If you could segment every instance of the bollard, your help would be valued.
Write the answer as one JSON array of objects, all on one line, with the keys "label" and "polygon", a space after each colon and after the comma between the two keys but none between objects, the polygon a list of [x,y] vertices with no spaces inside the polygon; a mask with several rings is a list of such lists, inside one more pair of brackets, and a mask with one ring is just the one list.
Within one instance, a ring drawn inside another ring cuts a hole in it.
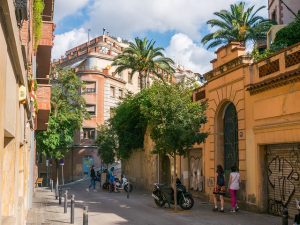
[{"label": "bollard", "polygon": [[53,192],[53,180],[51,178],[50,180],[51,192]]},{"label": "bollard", "polygon": [[64,194],[64,213],[67,213],[67,201],[68,191],[66,190]]},{"label": "bollard", "polygon": [[128,180],[127,187],[128,185],[127,192],[127,199],[129,199],[130,195],[129,197],[130,187],[129,178]]},{"label": "bollard", "polygon": [[288,209],[286,208],[283,209],[282,218],[282,225],[288,225]]},{"label": "bollard", "polygon": [[75,195],[73,194],[71,198],[71,224],[74,224],[74,214],[75,200]]},{"label": "bollard", "polygon": [[59,187],[59,205],[61,205],[62,191],[61,187],[60,189]]},{"label": "bollard", "polygon": [[55,197],[57,201],[58,198],[58,183],[56,182],[55,193]]},{"label": "bollard", "polygon": [[84,206],[83,215],[83,225],[88,225],[88,206]]}]

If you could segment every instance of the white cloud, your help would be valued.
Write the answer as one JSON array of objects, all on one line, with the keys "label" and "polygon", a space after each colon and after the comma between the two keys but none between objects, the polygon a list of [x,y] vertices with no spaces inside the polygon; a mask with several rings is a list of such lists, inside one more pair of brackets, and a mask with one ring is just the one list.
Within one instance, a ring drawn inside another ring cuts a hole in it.
[{"label": "white cloud", "polygon": [[60,58],[60,56],[64,55],[66,51],[70,49],[87,41],[88,37],[87,32],[85,29],[81,28],[79,29],[75,29],[65,33],[56,35],[54,41],[54,46],[52,52],[52,58],[56,59]]},{"label": "white cloud", "polygon": [[210,61],[214,58],[214,54],[206,49],[202,46],[196,44],[190,37],[185,34],[181,33],[177,33],[171,38],[170,45],[166,49],[166,55],[174,59],[177,64],[183,65],[186,69],[190,69],[194,72],[198,72],[203,73],[208,72],[211,68]]},{"label": "white cloud", "polygon": [[[194,39],[199,38],[200,34],[199,30],[207,27],[206,22],[209,19],[213,17],[213,13],[222,9],[229,9],[229,4],[239,2],[240,0],[165,0],[93,0],[88,9],[88,14],[90,18],[86,23],[85,26],[91,28],[95,35],[101,33],[101,30],[104,26],[112,35],[125,37],[129,37],[134,34],[149,31],[163,32],[168,31],[173,31],[185,33]],[[255,0],[255,3],[251,0],[245,0],[251,5],[256,4],[256,8],[262,5],[267,5],[267,0]]]},{"label": "white cloud", "polygon": [[57,23],[62,19],[77,12],[82,8],[87,5],[87,4],[89,0],[57,0],[55,1],[54,18],[56,23]]}]

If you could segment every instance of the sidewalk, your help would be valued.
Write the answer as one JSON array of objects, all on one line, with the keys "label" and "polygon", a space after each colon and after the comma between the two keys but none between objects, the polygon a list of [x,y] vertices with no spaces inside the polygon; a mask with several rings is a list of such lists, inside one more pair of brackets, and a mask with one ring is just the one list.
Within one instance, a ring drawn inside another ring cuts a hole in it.
[{"label": "sidewalk", "polygon": [[[70,199],[68,202],[68,210],[67,214],[64,214],[64,209],[63,205],[64,201],[64,198],[62,198],[62,204],[60,205],[58,204],[58,200],[55,199],[55,192],[51,192],[48,188],[37,188],[34,193],[32,209],[29,212],[27,218],[27,225],[53,225],[70,224]],[[80,203],[77,202],[75,209],[75,224],[82,224],[82,219],[83,211],[80,206]]]}]

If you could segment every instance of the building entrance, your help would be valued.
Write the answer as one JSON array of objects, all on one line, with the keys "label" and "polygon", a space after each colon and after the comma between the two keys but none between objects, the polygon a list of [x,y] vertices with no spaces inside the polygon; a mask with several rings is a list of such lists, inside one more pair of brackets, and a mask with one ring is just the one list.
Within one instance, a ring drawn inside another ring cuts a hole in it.
[{"label": "building entrance", "polygon": [[224,119],[224,168],[226,179],[226,184],[228,184],[230,171],[232,166],[237,166],[238,169],[239,160],[238,147],[238,121],[236,109],[233,103],[229,103],[227,107],[225,108]]}]

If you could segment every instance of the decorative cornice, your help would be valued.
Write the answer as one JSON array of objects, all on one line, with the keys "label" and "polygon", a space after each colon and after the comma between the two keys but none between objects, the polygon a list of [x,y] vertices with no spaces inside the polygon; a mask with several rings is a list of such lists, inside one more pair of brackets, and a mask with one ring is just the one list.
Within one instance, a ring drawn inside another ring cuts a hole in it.
[{"label": "decorative cornice", "polygon": [[264,80],[255,84],[252,84],[248,85],[246,90],[250,92],[251,96],[252,95],[271,89],[289,84],[290,83],[296,82],[300,81],[300,69],[295,69],[297,70],[290,71],[279,75],[275,77]]}]

